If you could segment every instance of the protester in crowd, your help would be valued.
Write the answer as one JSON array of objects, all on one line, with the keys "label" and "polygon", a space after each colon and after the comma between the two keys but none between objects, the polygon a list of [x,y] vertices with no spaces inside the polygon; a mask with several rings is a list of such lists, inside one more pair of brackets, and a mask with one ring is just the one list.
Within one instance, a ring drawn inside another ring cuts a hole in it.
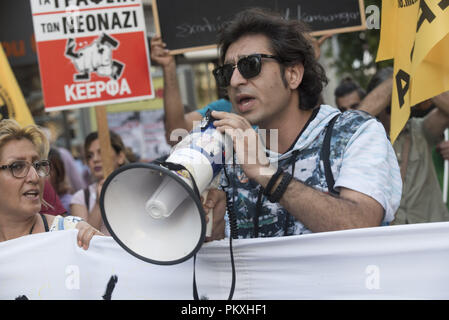
[{"label": "protester in crowd", "polygon": [[66,174],[65,165],[64,161],[62,159],[59,149],[52,147],[50,150],[48,157],[51,164],[50,176],[50,180],[51,184],[59,197],[68,215],[70,215],[70,203],[72,196],[73,191],[71,187],[68,182]]},{"label": "protester in crowd", "polygon": [[[447,208],[443,201],[441,189],[436,174],[432,156],[432,148],[442,141],[444,131],[449,125],[449,92],[446,92],[413,107],[411,117],[395,141],[393,145],[400,168],[403,185],[401,202],[392,224],[423,223],[428,222],[449,221],[449,214]],[[358,108],[379,117],[388,133],[390,129],[392,86],[392,81],[393,68],[386,68],[381,70],[371,79],[367,89],[368,94]]]},{"label": "protester in crowd", "polygon": [[52,215],[55,216],[60,215],[65,216],[67,215],[67,211],[53,186],[52,185],[49,179],[46,179],[44,183],[43,200],[42,206],[39,212],[42,214]]},{"label": "protester in crowd", "polygon": [[64,163],[66,180],[72,190],[77,190],[86,187],[86,182],[83,180],[82,173],[79,169],[74,158],[70,151],[63,147],[56,146],[56,141],[59,135],[55,125],[50,122],[45,125],[48,127],[42,127],[42,128],[48,139],[50,143],[51,148],[58,150],[60,157]]},{"label": "protester in crowd", "polygon": [[[43,195],[43,200],[42,206],[40,212],[42,214],[46,214],[55,216],[60,215],[64,216],[67,215],[67,210],[62,203],[57,192],[49,179],[45,180]],[[54,143],[54,138],[52,134],[52,130],[47,127],[39,127],[45,135],[50,144]]]},{"label": "protester in crowd", "polygon": [[[218,85],[225,87],[236,114],[212,111],[217,129],[233,137],[235,152],[235,166],[225,166],[229,180],[225,187],[239,237],[268,237],[378,226],[393,219],[401,197],[401,182],[399,168],[391,145],[381,124],[367,113],[356,111],[341,112],[336,108],[325,105],[318,106],[317,101],[327,80],[323,67],[315,60],[313,48],[304,36],[307,29],[300,21],[284,19],[279,15],[258,9],[250,9],[242,12],[224,29],[219,38],[220,66],[214,72]],[[214,209],[214,229],[212,239],[221,239],[224,235],[224,192],[210,190],[205,206],[206,211]],[[260,129],[277,130],[277,140],[267,132],[264,139],[251,126],[256,124]],[[331,143],[325,143],[326,132]]]},{"label": "protester in crowd", "polygon": [[79,229],[77,240],[79,246],[87,249],[93,236],[103,234],[79,218],[71,217],[53,216],[39,213],[43,200],[44,181],[50,172],[50,163],[47,159],[49,148],[48,140],[45,135],[38,127],[33,125],[22,128],[15,120],[5,119],[0,122],[0,190],[3,190],[0,194],[0,241],[6,241],[32,234],[51,231],[71,229]]},{"label": "protester in crowd", "polygon": [[[177,129],[182,129],[179,133],[191,131],[195,122],[199,122],[205,115],[208,110],[224,111],[231,112],[232,106],[229,100],[223,98],[213,102],[201,109],[185,113],[181,97],[176,71],[176,64],[174,56],[170,54],[160,36],[156,36],[151,39],[151,60],[162,67],[164,83],[164,107],[165,113],[164,122],[166,133],[166,139],[168,144],[173,145],[178,142],[179,135],[174,132],[172,137],[172,132]],[[312,43],[316,58],[318,59],[320,55],[320,47],[324,41],[334,34],[328,34],[316,39],[312,36],[306,35],[308,40]]]},{"label": "protester in crowd", "polygon": [[[80,217],[87,221],[88,223],[97,228],[106,235],[110,235],[102,220],[99,202],[102,185],[106,177],[104,177],[99,137],[97,132],[92,132],[86,136],[84,145],[86,160],[88,166],[96,182],[89,185],[87,188],[79,190],[73,195],[70,205],[72,215]],[[120,136],[114,132],[110,130],[110,139],[113,151],[113,156],[114,169],[129,162],[126,155],[127,150]]]},{"label": "protester in crowd", "polygon": [[343,112],[352,109],[356,109],[359,105],[361,101],[365,96],[366,94],[364,89],[360,87],[358,83],[350,77],[345,77],[338,85],[334,92],[336,104],[339,110]]},{"label": "protester in crowd", "polygon": [[54,147],[59,153],[59,157],[63,162],[65,170],[65,174],[67,183],[68,183],[68,187],[72,190],[78,190],[86,187],[87,186],[82,176],[82,171],[78,167],[74,158],[70,151],[65,148],[61,147]]}]

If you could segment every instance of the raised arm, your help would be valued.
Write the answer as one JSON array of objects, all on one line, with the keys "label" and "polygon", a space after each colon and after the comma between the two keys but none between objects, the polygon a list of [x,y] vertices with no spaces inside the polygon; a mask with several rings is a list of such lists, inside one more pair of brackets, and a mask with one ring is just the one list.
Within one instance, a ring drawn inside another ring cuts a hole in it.
[{"label": "raised arm", "polygon": [[167,143],[174,145],[178,141],[170,141],[170,137],[173,130],[180,129],[191,131],[193,120],[201,120],[201,115],[195,111],[185,115],[176,72],[176,65],[174,57],[169,52],[166,48],[166,45],[159,36],[156,36],[151,39],[151,60],[155,62],[161,66],[163,71],[164,85],[164,97],[165,127]]},{"label": "raised arm", "polygon": [[434,104],[435,104],[436,108],[429,113],[426,117],[424,121],[424,127],[427,133],[436,141],[441,140],[445,129],[449,127],[449,90],[436,96],[431,99]]},{"label": "raised arm", "polygon": [[334,35],[333,33],[329,33],[317,38],[314,37],[309,35],[314,51],[315,55],[315,58],[318,60],[320,58],[321,54],[321,46],[326,40],[330,38]]},{"label": "raised arm", "polygon": [[391,105],[392,95],[392,87],[393,83],[392,81],[392,77],[390,77],[375,88],[369,93],[365,97],[361,102],[357,110],[362,110],[367,112],[374,116],[378,116],[387,106]]}]

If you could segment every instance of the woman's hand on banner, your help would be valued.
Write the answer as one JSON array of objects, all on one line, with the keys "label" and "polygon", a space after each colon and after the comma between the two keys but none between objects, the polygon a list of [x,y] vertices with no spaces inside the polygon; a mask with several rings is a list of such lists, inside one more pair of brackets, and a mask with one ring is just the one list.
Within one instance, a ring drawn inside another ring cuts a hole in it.
[{"label": "woman's hand on banner", "polygon": [[86,222],[85,221],[81,221],[76,225],[76,229],[79,229],[77,238],[78,246],[84,248],[82,249],[87,250],[89,246],[90,242],[94,235],[104,236],[105,235],[98,230],[94,228]]}]

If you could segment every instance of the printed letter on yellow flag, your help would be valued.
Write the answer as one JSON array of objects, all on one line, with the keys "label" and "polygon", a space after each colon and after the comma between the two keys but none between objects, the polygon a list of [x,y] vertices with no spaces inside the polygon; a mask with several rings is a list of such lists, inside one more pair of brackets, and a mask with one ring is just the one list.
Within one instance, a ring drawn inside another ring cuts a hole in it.
[{"label": "printed letter on yellow flag", "polygon": [[422,21],[417,32],[413,59],[412,63],[413,85],[411,93],[411,106],[420,102],[433,97],[445,91],[449,90],[449,0],[426,0],[427,7],[424,7],[424,11],[420,10],[421,17],[418,23]]},{"label": "printed letter on yellow flag", "polygon": [[34,121],[18,84],[9,64],[5,53],[2,46],[0,44],[0,120],[4,118],[13,118],[23,126],[34,124]]},{"label": "printed letter on yellow flag", "polygon": [[382,0],[382,17],[381,36],[377,58],[377,61],[388,59],[394,59],[394,68],[390,135],[393,143],[406,123],[410,115],[410,108],[418,103],[431,98],[449,89],[449,64],[448,60],[449,52],[449,0]]}]

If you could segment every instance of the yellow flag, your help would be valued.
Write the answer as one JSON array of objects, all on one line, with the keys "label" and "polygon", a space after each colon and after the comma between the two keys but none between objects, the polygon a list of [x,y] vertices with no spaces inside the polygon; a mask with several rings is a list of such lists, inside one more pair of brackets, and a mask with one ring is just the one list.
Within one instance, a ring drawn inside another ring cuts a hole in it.
[{"label": "yellow flag", "polygon": [[390,136],[393,143],[409,119],[411,106],[449,90],[449,0],[382,0],[382,16],[381,35],[377,60],[394,59],[394,66]]},{"label": "yellow flag", "polygon": [[449,0],[435,0],[431,1],[427,1],[427,7],[422,8],[426,14],[418,19],[418,30],[415,43],[412,66],[413,81],[413,85],[410,102],[412,106],[422,101],[437,95],[445,91],[449,90]]},{"label": "yellow flag", "polygon": [[384,26],[391,26],[395,24],[396,20],[396,12],[397,14],[396,6],[394,1],[382,1],[382,24],[380,32],[380,41],[377,56],[377,61],[389,60],[394,58],[395,50],[395,46],[397,34],[397,29],[389,29]]},{"label": "yellow flag", "polygon": [[3,49],[0,43],[0,120],[4,118],[14,118],[20,125],[24,126],[34,124],[34,121],[22,93],[15,77],[11,69]]}]

